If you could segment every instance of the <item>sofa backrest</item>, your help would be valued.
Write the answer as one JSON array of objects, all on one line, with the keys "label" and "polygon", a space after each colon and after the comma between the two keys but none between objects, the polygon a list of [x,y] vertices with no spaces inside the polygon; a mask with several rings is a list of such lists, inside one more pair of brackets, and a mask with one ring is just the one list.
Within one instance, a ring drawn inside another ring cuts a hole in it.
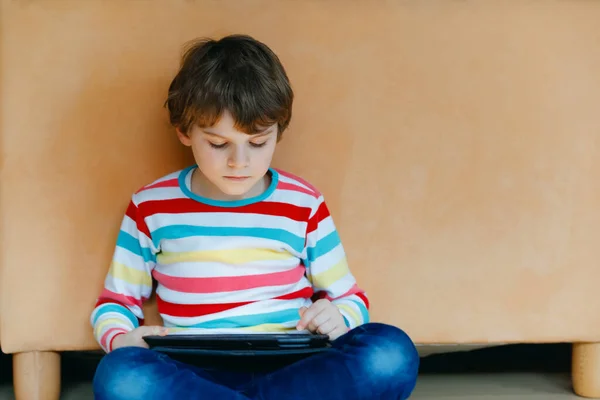
[{"label": "sofa backrest", "polygon": [[403,326],[419,343],[569,340],[600,336],[600,301],[591,301],[600,277],[600,245],[600,115],[600,2],[421,2],[173,1],[118,2],[64,1],[2,2],[1,127],[2,162],[1,189],[2,345],[6,352],[36,347],[93,348],[89,316],[107,271],[123,213],[133,191],[168,172],[189,165],[193,159],[177,141],[163,105],[169,83],[177,69],[183,44],[196,37],[248,33],[272,47],[285,65],[297,96],[292,123],[279,147],[274,165],[306,178],[325,194],[348,253],[350,266],[371,299],[373,319]]}]

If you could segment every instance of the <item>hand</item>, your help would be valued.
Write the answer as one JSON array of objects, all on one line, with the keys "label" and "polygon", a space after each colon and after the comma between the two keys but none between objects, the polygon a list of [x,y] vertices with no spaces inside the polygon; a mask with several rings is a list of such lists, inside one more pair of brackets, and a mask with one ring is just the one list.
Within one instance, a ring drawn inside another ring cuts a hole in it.
[{"label": "hand", "polygon": [[148,348],[148,345],[143,339],[144,336],[153,336],[158,335],[163,336],[168,333],[168,329],[164,327],[156,326],[140,326],[127,333],[118,335],[114,339],[112,343],[112,350],[122,347],[139,347]]},{"label": "hand", "polygon": [[327,335],[329,336],[330,340],[334,340],[348,332],[348,328],[345,323],[344,318],[338,308],[327,299],[320,299],[307,308],[302,306],[299,311],[301,318],[297,326],[298,330],[308,329],[309,331]]}]

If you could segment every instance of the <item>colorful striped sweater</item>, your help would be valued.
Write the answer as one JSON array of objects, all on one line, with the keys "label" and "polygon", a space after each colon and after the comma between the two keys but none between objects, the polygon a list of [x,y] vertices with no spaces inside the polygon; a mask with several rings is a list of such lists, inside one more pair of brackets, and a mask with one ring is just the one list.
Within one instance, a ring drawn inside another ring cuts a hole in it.
[{"label": "colorful striped sweater", "polygon": [[166,176],[143,188],[133,195],[121,225],[111,265],[102,291],[90,318],[96,339],[106,352],[111,351],[112,338],[144,324],[143,303],[150,297],[155,281],[157,306],[165,326],[175,333],[195,333],[224,328],[236,332],[294,331],[299,318],[298,308],[310,305],[315,298],[328,298],[338,307],[350,329],[369,321],[368,301],[348,267],[345,252],[323,197],[314,187],[297,177],[279,170],[270,169],[271,184],[264,193],[254,198],[232,201],[217,201],[195,195],[190,189],[193,166]]}]

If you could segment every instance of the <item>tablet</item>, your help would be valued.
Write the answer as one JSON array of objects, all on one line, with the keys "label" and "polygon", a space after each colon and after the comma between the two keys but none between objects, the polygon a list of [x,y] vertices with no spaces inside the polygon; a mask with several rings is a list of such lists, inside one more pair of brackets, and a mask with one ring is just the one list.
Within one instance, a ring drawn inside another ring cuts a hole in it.
[{"label": "tablet", "polygon": [[155,348],[179,350],[216,350],[220,351],[239,350],[268,351],[289,350],[309,350],[324,349],[330,347],[330,341],[328,335],[315,334],[309,333],[296,333],[292,334],[278,333],[254,334],[245,334],[176,334],[161,336],[145,336],[144,339],[151,349]]}]

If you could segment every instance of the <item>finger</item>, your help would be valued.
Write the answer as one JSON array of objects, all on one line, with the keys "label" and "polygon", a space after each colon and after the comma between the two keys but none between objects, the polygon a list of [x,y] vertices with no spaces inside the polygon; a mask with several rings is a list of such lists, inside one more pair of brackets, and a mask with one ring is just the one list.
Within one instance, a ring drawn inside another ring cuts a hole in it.
[{"label": "finger", "polygon": [[318,302],[311,305],[302,315],[300,320],[297,325],[297,328],[300,330],[305,329],[312,320],[324,307],[324,303],[318,303]]},{"label": "finger", "polygon": [[143,326],[141,330],[141,335],[139,336],[163,336],[168,333],[168,329],[164,327],[158,326]]},{"label": "finger", "polygon": [[309,329],[310,327],[311,331],[316,332],[321,325],[332,319],[333,316],[330,310],[326,308],[326,309],[321,310],[321,312],[316,315],[309,324]]},{"label": "finger", "polygon": [[321,334],[328,335],[332,332],[336,330],[337,326],[335,321],[332,319],[330,319],[318,326],[317,332]]},{"label": "finger", "polygon": [[335,340],[344,335],[348,332],[348,328],[344,323],[344,326],[340,326],[338,327],[328,334],[329,337],[331,341]]},{"label": "finger", "polygon": [[303,306],[303,308],[302,306],[299,310],[300,317],[302,317],[304,313],[305,313],[308,308]]}]

